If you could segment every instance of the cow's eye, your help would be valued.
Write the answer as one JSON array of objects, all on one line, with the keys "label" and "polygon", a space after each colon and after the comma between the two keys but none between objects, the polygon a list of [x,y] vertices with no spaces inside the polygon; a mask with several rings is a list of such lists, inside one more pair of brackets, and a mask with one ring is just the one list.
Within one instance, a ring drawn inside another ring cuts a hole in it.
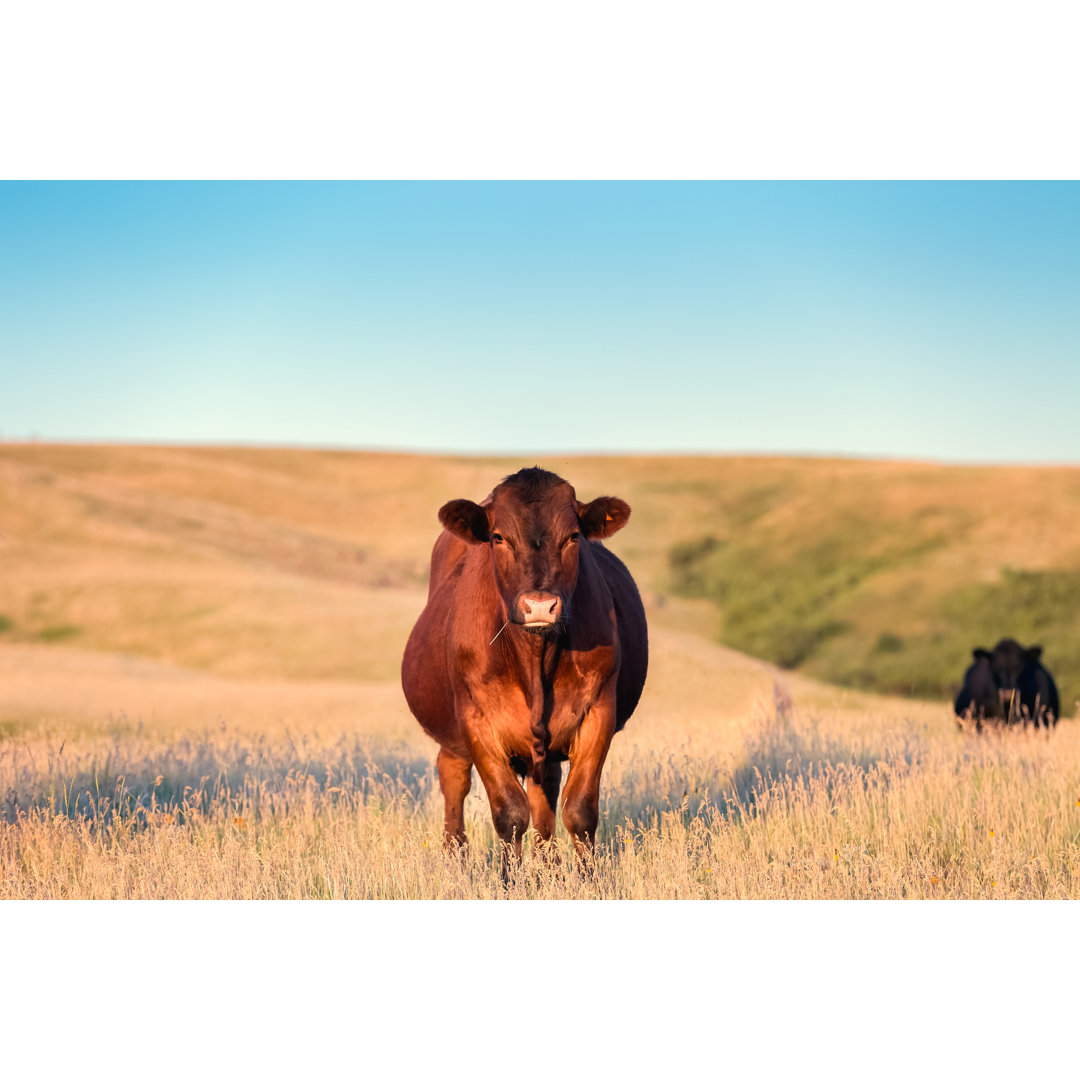
[{"label": "cow's eye", "polygon": [[581,536],[580,532],[576,532],[571,533],[568,539],[568,542],[575,543],[579,541]]},{"label": "cow's eye", "polygon": [[501,544],[506,543],[502,535],[494,531],[491,538],[494,544]]}]

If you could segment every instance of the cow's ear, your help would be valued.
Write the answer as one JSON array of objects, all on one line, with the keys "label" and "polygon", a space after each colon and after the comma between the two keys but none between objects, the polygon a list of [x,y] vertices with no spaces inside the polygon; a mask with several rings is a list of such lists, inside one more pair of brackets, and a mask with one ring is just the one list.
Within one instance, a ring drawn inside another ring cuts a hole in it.
[{"label": "cow's ear", "polygon": [[1038,663],[1041,657],[1043,649],[1041,645],[1035,645],[1027,648],[1025,651],[1027,659],[1033,663]]},{"label": "cow's ear", "polygon": [[445,504],[439,511],[438,515],[440,522],[446,530],[471,544],[486,543],[490,540],[490,533],[487,513],[484,508],[467,499],[456,499]]},{"label": "cow's ear", "polygon": [[584,535],[589,539],[606,538],[621,529],[627,522],[631,511],[628,503],[616,497],[605,496],[592,500],[589,504],[577,503],[578,513]]},{"label": "cow's ear", "polygon": [[975,648],[973,651],[973,658],[977,660],[982,659],[991,660],[992,656],[990,652],[984,648]]}]

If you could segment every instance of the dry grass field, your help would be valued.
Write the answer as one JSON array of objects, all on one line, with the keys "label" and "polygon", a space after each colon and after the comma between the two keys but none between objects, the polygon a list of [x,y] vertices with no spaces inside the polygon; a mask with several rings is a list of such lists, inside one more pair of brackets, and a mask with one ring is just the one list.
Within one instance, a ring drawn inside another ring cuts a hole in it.
[{"label": "dry grass field", "polygon": [[[296,451],[0,445],[0,898],[247,897],[1051,898],[1080,896],[1080,730],[1066,718],[1051,735],[1016,732],[978,737],[956,729],[948,704],[839,689],[720,646],[717,608],[707,601],[673,597],[667,586],[670,546],[702,535],[730,497],[780,470],[821,515],[855,491],[881,490],[908,508],[928,488],[975,516],[982,485],[965,503],[975,470],[879,463],[718,459],[596,458],[539,462],[567,476],[583,497],[618,493],[635,507],[631,524],[610,542],[639,580],[650,618],[651,670],[640,709],[614,743],[604,774],[597,859],[585,874],[575,866],[560,826],[563,859],[552,867],[527,856],[502,886],[485,796],[477,781],[467,803],[468,855],[444,856],[433,746],[409,716],[396,681],[401,646],[424,600],[426,566],[441,501],[481,495],[522,461]],[[1001,470],[1019,501],[1056,498],[1053,528],[1032,530],[1020,516],[957,532],[956,549],[935,548],[939,577],[991,573],[993,565],[1071,566],[1080,529],[1066,529],[1078,507],[1069,470]],[[903,574],[881,596],[899,605]]]}]

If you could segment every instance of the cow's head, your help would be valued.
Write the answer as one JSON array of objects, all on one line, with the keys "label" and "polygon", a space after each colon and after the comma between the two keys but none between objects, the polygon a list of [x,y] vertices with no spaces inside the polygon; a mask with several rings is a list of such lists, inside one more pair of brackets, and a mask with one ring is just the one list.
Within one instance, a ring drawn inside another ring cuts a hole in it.
[{"label": "cow's head", "polygon": [[505,608],[504,617],[531,633],[559,634],[570,618],[572,598],[577,582],[581,542],[610,536],[627,522],[631,508],[621,499],[604,496],[585,504],[578,501],[572,486],[554,474],[538,468],[528,468],[506,478],[482,505],[464,499],[452,500],[439,510],[439,520],[447,530],[469,543],[489,545],[496,583]]},{"label": "cow's head", "polygon": [[[995,683],[998,691],[1001,714],[1010,719],[1014,717],[1020,707],[1019,694],[1021,677],[1028,665],[1037,663],[1042,651],[1041,646],[1023,647],[1015,640],[1006,638],[999,641],[989,655]],[[984,654],[986,650],[976,650]]]},{"label": "cow's head", "polygon": [[1021,674],[1029,664],[1037,663],[1042,653],[1040,645],[1025,648],[1013,639],[1001,639],[994,648],[992,655],[992,663],[997,682],[1003,690],[1011,691],[1017,688]]}]

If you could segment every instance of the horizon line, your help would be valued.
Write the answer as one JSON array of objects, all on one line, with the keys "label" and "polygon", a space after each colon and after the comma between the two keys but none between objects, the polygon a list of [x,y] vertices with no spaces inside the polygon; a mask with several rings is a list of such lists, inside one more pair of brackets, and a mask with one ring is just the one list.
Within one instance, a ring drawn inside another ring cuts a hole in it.
[{"label": "horizon line", "polygon": [[51,438],[10,438],[0,435],[0,447],[44,447],[155,448],[211,450],[275,450],[365,454],[373,456],[454,457],[493,459],[536,457],[601,458],[708,458],[795,459],[829,461],[856,461],[965,468],[1080,468],[1080,460],[1046,459],[1021,460],[1009,459],[964,459],[911,456],[900,454],[847,451],[782,450],[654,449],[579,449],[563,448],[548,450],[433,448],[398,447],[358,444],[288,441],[220,440]]}]

